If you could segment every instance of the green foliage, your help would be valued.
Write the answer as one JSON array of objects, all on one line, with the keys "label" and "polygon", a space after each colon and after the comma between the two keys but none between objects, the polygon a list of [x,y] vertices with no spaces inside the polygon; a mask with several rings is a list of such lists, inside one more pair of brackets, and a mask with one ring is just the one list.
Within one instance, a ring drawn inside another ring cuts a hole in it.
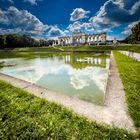
[{"label": "green foliage", "polygon": [[9,34],[5,35],[0,35],[0,49],[7,48],[11,48],[11,49],[15,48],[19,47],[17,48],[24,47],[37,47],[44,46],[48,46],[52,44],[52,41],[48,41],[40,39],[41,40],[36,40],[33,38],[25,35],[13,34]]},{"label": "green foliage", "polygon": [[134,26],[131,30],[132,32],[132,34],[127,38],[128,42],[133,44],[140,43],[140,22],[135,25]]},{"label": "green foliage", "polygon": [[114,52],[114,54],[118,69],[119,69],[120,77],[121,77],[125,92],[126,92],[126,96],[129,110],[129,112],[134,121],[135,125],[137,128],[139,132],[139,136],[140,134],[140,73],[139,75],[140,69],[140,62],[134,60],[130,58],[129,57],[119,53],[120,52]]},{"label": "green foliage", "polygon": [[4,35],[0,35],[0,45],[3,49],[4,47],[5,45],[6,47],[6,36]]},{"label": "green foliage", "polygon": [[13,86],[3,81],[0,81],[0,139],[5,140],[13,140],[17,139],[22,140],[47,140],[45,139],[51,140],[88,140],[135,140],[136,136],[133,134],[121,129],[115,128],[110,128],[107,126],[95,123],[96,122],[91,122],[85,118],[81,117],[70,111],[64,107],[47,101],[39,98],[32,95],[27,92]]}]

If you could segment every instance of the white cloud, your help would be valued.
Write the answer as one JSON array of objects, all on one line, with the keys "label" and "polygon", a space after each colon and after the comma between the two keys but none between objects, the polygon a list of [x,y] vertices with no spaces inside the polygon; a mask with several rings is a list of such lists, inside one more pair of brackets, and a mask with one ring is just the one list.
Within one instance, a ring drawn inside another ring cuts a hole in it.
[{"label": "white cloud", "polygon": [[75,22],[71,24],[67,27],[67,31],[68,29],[71,33],[72,32],[78,31],[76,32],[84,31],[88,31],[89,32],[94,31],[93,24],[85,22],[83,23],[79,21],[75,21]]},{"label": "white cloud", "polygon": [[66,34],[69,34],[70,33],[69,30],[65,29],[67,30],[64,30],[65,35]]},{"label": "white cloud", "polygon": [[[8,34],[9,33],[15,33],[24,34],[32,36],[38,36],[38,37],[43,35],[46,36],[51,37],[64,36],[65,34],[65,32],[64,32],[56,26],[49,26],[45,24],[42,23],[37,17],[33,15],[29,12],[26,10],[18,10],[16,7],[12,6],[5,11],[0,9],[0,24],[5,25],[7,25],[7,29],[1,28],[0,27],[0,32],[4,34],[4,33]],[[9,30],[8,28],[9,26]]]},{"label": "white cloud", "polygon": [[12,29],[13,31],[20,28],[22,34],[36,35],[40,36],[39,35],[43,34],[48,27],[48,25],[44,25],[37,17],[33,15],[29,12],[26,10],[18,10],[16,7],[12,6],[10,7],[9,7],[7,11],[4,11],[0,10],[0,24],[6,24],[8,26],[12,26]]},{"label": "white cloud", "polygon": [[24,2],[28,2],[32,5],[37,5],[37,2],[42,1],[44,0],[24,0]]},{"label": "white cloud", "polygon": [[82,23],[78,21],[74,22],[74,23],[69,25],[67,28],[68,30],[72,32],[79,31],[81,30]]},{"label": "white cloud", "polygon": [[8,29],[0,28],[0,34],[7,34],[20,33],[21,31],[21,29],[19,28],[12,29]]},{"label": "white cloud", "polygon": [[139,22],[138,20],[137,22],[133,22],[127,26],[121,34],[128,35],[130,35],[132,33],[131,30],[133,26]]},{"label": "white cloud", "polygon": [[[71,32],[80,31],[92,33],[95,32],[99,33],[102,32],[110,32],[112,28],[116,27],[123,24],[129,24],[127,28],[121,33],[124,34],[130,34],[131,32],[130,30],[133,24],[139,20],[140,20],[139,16],[140,14],[140,1],[138,0],[132,0],[134,1],[128,0],[107,0],[104,4],[96,14],[96,16],[91,17],[89,21],[85,22],[77,21],[84,18],[87,18],[87,14],[90,12],[80,8],[78,8],[74,9],[72,13],[70,14],[71,16],[70,20],[73,21],[64,31],[58,28],[58,26],[48,26],[47,24],[43,24],[38,18],[26,10],[20,10],[13,6],[10,7],[6,10],[1,10],[0,8],[0,24],[8,25],[7,26],[8,29],[1,28],[0,31],[2,32],[13,33],[17,33],[26,34],[34,36],[40,36],[45,35],[49,37],[63,36],[68,34],[68,36]],[[24,2],[28,2],[32,4],[32,5],[36,5],[38,1],[44,1],[42,0],[21,0]],[[14,0],[8,0],[6,1],[13,2],[14,2]],[[2,0],[5,1],[7,0]]]},{"label": "white cloud", "polygon": [[[22,0],[23,2],[27,2],[31,4],[32,5],[37,5],[37,2],[42,1],[44,0]],[[3,1],[7,1],[11,3],[14,3],[14,0],[0,0]]]},{"label": "white cloud", "polygon": [[105,2],[103,6],[102,5],[100,9],[97,13],[95,17],[94,15],[90,20],[90,22],[94,24],[94,25],[98,30],[102,30],[103,29],[107,31],[111,30],[114,27],[116,27],[122,24],[127,23],[131,23],[139,20],[140,10],[140,1],[138,0],[131,1],[125,0],[109,0]]},{"label": "white cloud", "polygon": [[107,35],[107,40],[114,40],[114,36]]},{"label": "white cloud", "polygon": [[50,28],[48,32],[48,36],[50,37],[54,37],[63,36],[65,35],[65,32],[64,32],[56,26],[50,26]]},{"label": "white cloud", "polygon": [[80,8],[76,8],[76,10],[75,8],[71,14],[70,13],[71,17],[70,20],[72,21],[76,21],[80,19],[87,18],[87,14],[91,12],[87,11],[83,10],[85,9]]},{"label": "white cloud", "polygon": [[83,28],[85,28],[85,30],[90,32],[95,30],[92,23],[86,23],[86,22],[82,24]]},{"label": "white cloud", "polygon": [[131,16],[132,15],[136,13],[137,13],[137,12],[140,8],[140,1],[139,1],[135,3],[132,7],[130,11]]}]

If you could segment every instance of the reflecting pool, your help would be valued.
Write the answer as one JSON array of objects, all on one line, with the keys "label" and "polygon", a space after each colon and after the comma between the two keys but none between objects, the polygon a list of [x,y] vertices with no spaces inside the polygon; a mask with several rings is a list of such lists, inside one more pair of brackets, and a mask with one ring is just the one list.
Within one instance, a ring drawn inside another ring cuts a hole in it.
[{"label": "reflecting pool", "polygon": [[35,84],[53,91],[55,91],[61,94],[64,94],[77,98],[90,102],[101,105],[104,103],[105,92],[106,88],[109,68],[110,62],[109,54],[83,54],[73,53],[69,54],[63,53],[55,53],[57,54],[49,53],[44,53],[43,55],[41,54],[36,54],[32,56],[20,57],[8,57],[8,55],[4,58],[0,58],[0,62],[4,62],[6,66],[7,65],[9,64],[14,66],[8,67],[4,67],[0,69],[0,72],[20,79],[31,82]]}]

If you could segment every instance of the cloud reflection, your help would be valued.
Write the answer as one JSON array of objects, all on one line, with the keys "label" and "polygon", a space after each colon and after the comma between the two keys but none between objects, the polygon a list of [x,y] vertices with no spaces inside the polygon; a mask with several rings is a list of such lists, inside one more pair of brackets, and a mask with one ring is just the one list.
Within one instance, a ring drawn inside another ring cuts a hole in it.
[{"label": "cloud reflection", "polygon": [[53,60],[48,58],[47,59],[43,59],[37,58],[38,59],[34,59],[32,63],[30,64],[31,66],[28,65],[28,61],[27,64],[27,66],[21,67],[23,66],[17,67],[5,68],[2,70],[4,74],[5,73],[18,78],[34,83],[38,83],[36,82],[40,80],[45,74],[46,76],[51,74],[52,75],[55,77],[55,75],[63,76],[64,74],[68,76],[70,81],[69,82],[69,83],[74,89],[79,90],[80,90],[91,85],[92,87],[91,83],[96,84],[100,90],[104,92],[106,83],[107,75],[107,71],[109,71],[105,68],[88,66],[86,68],[78,69],[74,69],[71,65],[67,64],[66,65],[63,61],[56,59]]}]

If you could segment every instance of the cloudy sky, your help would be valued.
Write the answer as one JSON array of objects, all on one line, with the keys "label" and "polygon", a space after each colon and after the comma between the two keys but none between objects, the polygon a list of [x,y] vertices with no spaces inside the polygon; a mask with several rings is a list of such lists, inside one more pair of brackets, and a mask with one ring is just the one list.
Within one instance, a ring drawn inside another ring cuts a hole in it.
[{"label": "cloudy sky", "polygon": [[61,36],[70,35],[75,31],[81,31],[85,32],[89,34],[96,33],[107,32],[108,38],[109,40],[115,37],[118,39],[123,39],[131,33],[131,27],[135,24],[140,20],[140,0],[0,0],[0,34],[15,33],[30,35],[34,37],[41,38],[45,38]]}]

